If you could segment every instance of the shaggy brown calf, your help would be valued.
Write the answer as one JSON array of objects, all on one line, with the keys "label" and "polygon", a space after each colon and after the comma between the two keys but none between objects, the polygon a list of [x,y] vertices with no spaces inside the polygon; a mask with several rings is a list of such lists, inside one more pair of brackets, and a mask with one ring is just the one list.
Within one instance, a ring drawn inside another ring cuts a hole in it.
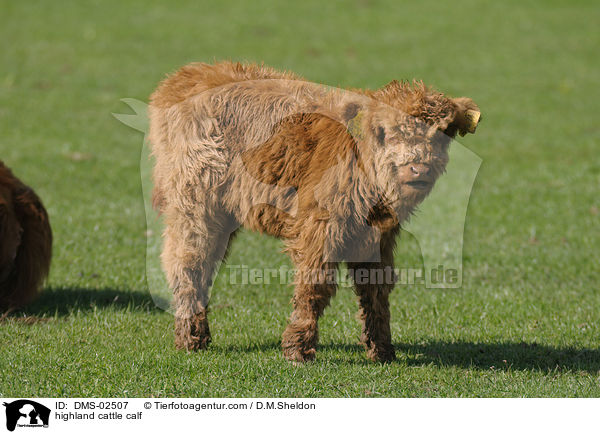
[{"label": "shaggy brown calf", "polygon": [[150,140],[156,163],[154,171],[154,204],[164,216],[166,224],[162,262],[174,294],[176,347],[191,350],[205,349],[211,339],[207,319],[208,292],[217,263],[224,258],[232,235],[240,225],[281,238],[298,272],[293,302],[295,307],[281,341],[285,358],[300,363],[314,358],[318,336],[317,321],[337,289],[331,273],[340,261],[346,261],[350,270],[363,277],[355,280],[363,324],[362,341],[371,360],[387,361],[393,359],[388,298],[395,282],[374,277],[393,266],[393,251],[399,226],[425,197],[447,165],[449,141],[458,133],[474,132],[479,118],[479,108],[468,98],[451,99],[422,85],[393,82],[377,91],[342,91],[308,82],[290,73],[282,73],[266,67],[225,62],[212,65],[191,63],[163,81],[150,99]]},{"label": "shaggy brown calf", "polygon": [[37,294],[43,280],[47,275],[50,267],[52,243],[52,235],[47,213],[40,200],[33,190],[17,179],[7,167],[0,160],[0,312],[20,307],[31,301]]}]

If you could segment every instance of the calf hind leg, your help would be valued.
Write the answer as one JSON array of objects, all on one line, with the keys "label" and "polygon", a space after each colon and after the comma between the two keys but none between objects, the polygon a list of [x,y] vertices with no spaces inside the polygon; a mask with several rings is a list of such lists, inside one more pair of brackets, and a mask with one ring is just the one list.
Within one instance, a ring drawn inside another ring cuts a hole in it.
[{"label": "calf hind leg", "polygon": [[209,291],[217,265],[225,257],[232,233],[229,227],[224,227],[222,222],[217,222],[213,219],[195,216],[184,215],[173,219],[172,224],[168,224],[165,233],[165,243],[162,258],[167,277],[174,294],[173,305],[175,313],[175,342],[176,348],[191,351],[206,349],[211,340],[207,316],[209,299]]}]

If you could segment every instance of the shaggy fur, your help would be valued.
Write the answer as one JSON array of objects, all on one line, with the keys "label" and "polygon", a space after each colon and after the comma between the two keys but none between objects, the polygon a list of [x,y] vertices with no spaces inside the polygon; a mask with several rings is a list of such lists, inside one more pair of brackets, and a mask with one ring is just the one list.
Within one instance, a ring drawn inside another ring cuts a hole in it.
[{"label": "shaggy fur", "polygon": [[[336,291],[336,282],[325,278],[343,260],[351,269],[373,274],[393,265],[393,251],[399,226],[425,197],[447,165],[450,137],[475,131],[471,115],[479,109],[469,98],[450,99],[416,82],[411,84],[394,81],[377,91],[331,89],[267,67],[225,62],[212,65],[191,63],[163,81],[150,99],[150,140],[156,163],[154,170],[154,205],[165,217],[163,265],[174,294],[176,347],[189,350],[205,349],[210,340],[207,318],[208,292],[217,263],[224,258],[232,236],[239,225],[284,239],[286,250],[298,271],[293,302],[295,307],[282,339],[283,355],[291,361],[302,362],[314,359],[318,336],[317,320]],[[370,359],[384,361],[393,360],[388,297],[394,285],[390,281],[364,284],[367,279],[356,284],[363,326],[362,339]]]},{"label": "shaggy fur", "polygon": [[52,234],[47,213],[40,200],[33,190],[17,179],[7,167],[0,160],[0,311],[14,309],[22,306],[31,301],[37,294],[43,280],[48,274],[51,258]]}]

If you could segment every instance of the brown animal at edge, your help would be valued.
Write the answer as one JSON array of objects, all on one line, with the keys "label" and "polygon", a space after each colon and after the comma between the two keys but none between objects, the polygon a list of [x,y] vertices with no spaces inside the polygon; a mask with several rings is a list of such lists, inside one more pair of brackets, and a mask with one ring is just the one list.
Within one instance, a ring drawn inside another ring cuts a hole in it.
[{"label": "brown animal at edge", "polygon": [[49,271],[52,249],[52,234],[47,213],[39,198],[32,189],[24,184],[0,161],[0,312],[21,307],[33,300],[37,295],[43,281]]},{"label": "brown animal at edge", "polygon": [[355,282],[362,323],[362,341],[371,360],[391,361],[395,356],[391,339],[388,297],[395,283],[368,279],[370,275],[392,267],[395,242],[401,223],[406,221],[446,168],[450,140],[457,134],[474,133],[479,117],[479,108],[468,98],[449,98],[417,82],[409,83],[392,82],[378,90],[335,90],[264,66],[223,62],[212,65],[199,63],[187,65],[165,79],[150,98],[150,138],[155,161],[153,202],[166,221],[162,261],[174,298],[176,347],[189,350],[205,349],[211,339],[207,318],[208,294],[217,263],[224,258],[235,231],[241,226],[283,239],[286,250],[297,269],[293,312],[282,338],[283,355],[289,360],[300,363],[314,359],[318,336],[318,319],[336,291],[336,282],[328,277],[340,261],[346,261],[350,270],[367,277]]}]

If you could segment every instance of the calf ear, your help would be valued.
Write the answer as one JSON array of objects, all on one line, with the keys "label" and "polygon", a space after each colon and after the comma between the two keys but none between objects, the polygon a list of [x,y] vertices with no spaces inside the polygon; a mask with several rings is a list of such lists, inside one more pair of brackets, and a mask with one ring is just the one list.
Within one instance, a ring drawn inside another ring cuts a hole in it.
[{"label": "calf ear", "polygon": [[451,99],[455,107],[455,114],[454,119],[451,123],[449,128],[452,128],[462,136],[466,135],[468,133],[475,133],[477,127],[481,119],[481,113],[478,106],[469,98],[463,97]]},{"label": "calf ear", "polygon": [[359,113],[361,108],[358,104],[354,102],[350,102],[343,107],[342,115],[341,116],[343,121],[347,123],[348,122],[355,118]]},{"label": "calf ear", "polygon": [[361,106],[353,102],[349,102],[343,109],[341,116],[342,120],[346,125],[348,131],[351,136],[355,138],[360,139],[364,138],[364,135],[362,126],[363,112]]}]

